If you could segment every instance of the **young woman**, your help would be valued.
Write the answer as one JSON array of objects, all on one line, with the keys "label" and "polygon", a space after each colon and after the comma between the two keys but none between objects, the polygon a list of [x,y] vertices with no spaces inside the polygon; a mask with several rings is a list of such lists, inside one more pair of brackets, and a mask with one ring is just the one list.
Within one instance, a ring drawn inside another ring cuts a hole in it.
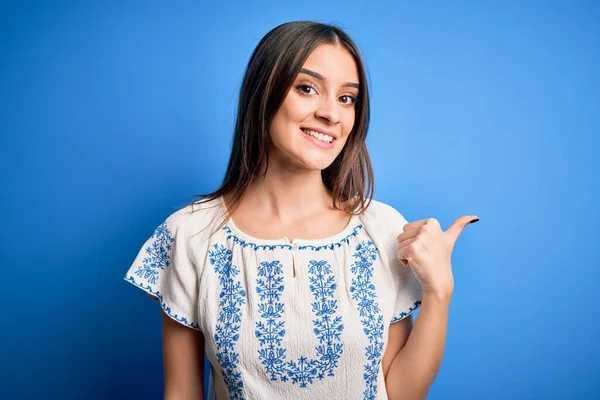
[{"label": "young woman", "polygon": [[[366,143],[369,115],[369,96],[363,63],[353,40],[338,27],[312,22],[291,22],[276,27],[261,40],[250,59],[241,90],[232,151],[222,187],[170,215],[145,243],[124,279],[147,292],[162,305],[165,399],[200,399],[203,392],[203,349],[210,361],[216,399],[424,399],[438,371],[444,347],[449,303],[454,288],[449,255],[459,234],[474,217],[461,217],[444,233],[435,218],[409,223],[393,207],[372,199],[373,179]],[[412,312],[420,306],[420,313],[413,327]]]}]

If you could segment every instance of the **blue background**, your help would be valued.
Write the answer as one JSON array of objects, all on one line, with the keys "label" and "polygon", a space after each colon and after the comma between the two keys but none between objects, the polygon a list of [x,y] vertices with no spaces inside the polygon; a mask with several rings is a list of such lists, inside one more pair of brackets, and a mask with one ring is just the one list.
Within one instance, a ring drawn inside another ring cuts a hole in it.
[{"label": "blue background", "polygon": [[534,399],[599,398],[600,357],[598,212],[600,107],[600,7],[594,1],[434,2],[366,3],[276,2],[61,2],[2,1],[0,8],[0,152],[2,238],[1,254],[3,311],[0,386],[6,399],[51,399],[162,398],[162,383],[159,306],[121,278],[152,230],[172,211],[219,185],[227,163],[239,84],[252,50],[269,30],[282,22],[304,19],[340,23],[360,45],[369,71],[373,109],[369,143],[376,174],[376,198],[394,205],[409,221],[435,216],[446,229],[459,215],[477,214],[482,220],[465,228],[452,255],[456,286],[451,308],[445,357],[428,399]]}]

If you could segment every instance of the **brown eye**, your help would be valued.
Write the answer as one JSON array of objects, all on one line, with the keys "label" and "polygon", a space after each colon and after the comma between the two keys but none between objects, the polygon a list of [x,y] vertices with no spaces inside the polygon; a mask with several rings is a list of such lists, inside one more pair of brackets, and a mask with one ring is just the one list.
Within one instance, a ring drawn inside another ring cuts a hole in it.
[{"label": "brown eye", "polygon": [[355,104],[357,100],[356,97],[347,95],[346,95],[339,97],[342,99],[350,100],[350,102],[346,101],[341,101],[345,104],[350,105]]},{"label": "brown eye", "polygon": [[310,94],[310,90],[314,90],[314,88],[312,86],[304,84],[301,84],[296,86],[296,89],[300,91],[305,94]]}]

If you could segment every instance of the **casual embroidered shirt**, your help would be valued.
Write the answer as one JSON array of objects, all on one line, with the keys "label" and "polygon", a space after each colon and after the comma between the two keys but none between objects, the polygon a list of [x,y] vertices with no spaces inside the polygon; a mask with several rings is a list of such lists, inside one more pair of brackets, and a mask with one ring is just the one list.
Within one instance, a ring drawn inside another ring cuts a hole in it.
[{"label": "casual embroidered shirt", "polygon": [[212,367],[212,376],[217,399],[387,399],[381,360],[386,348],[389,325],[410,315],[422,302],[422,289],[409,268],[401,265],[396,258],[397,238],[407,221],[399,212],[387,204],[374,200],[362,214],[353,217],[343,231],[328,238],[314,240],[294,239],[266,240],[252,237],[238,229],[231,218],[220,228],[226,208],[221,197],[206,203],[182,208],[168,216],[147,240],[127,272],[124,279],[157,299],[164,311],[173,319],[193,329],[200,330],[205,338],[205,350]]}]

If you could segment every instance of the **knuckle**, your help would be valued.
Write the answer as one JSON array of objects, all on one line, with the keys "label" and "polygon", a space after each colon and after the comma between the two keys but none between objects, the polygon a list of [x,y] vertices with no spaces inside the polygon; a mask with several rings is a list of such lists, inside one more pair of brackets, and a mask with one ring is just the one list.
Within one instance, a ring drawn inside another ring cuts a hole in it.
[{"label": "knuckle", "polygon": [[414,242],[410,244],[407,249],[407,254],[410,255],[414,254],[418,249],[417,246],[417,242]]}]

